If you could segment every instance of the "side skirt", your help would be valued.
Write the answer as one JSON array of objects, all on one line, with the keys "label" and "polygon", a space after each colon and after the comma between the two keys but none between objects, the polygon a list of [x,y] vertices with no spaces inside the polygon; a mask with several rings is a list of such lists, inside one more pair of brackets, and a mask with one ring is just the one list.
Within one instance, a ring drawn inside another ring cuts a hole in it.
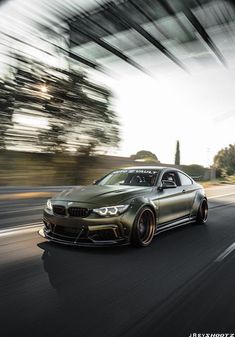
[{"label": "side skirt", "polygon": [[170,230],[179,227],[184,226],[191,223],[195,222],[196,218],[197,217],[190,217],[190,218],[178,220],[178,221],[173,222],[166,224],[162,224],[159,228],[158,226],[155,235],[159,234],[168,230]]}]

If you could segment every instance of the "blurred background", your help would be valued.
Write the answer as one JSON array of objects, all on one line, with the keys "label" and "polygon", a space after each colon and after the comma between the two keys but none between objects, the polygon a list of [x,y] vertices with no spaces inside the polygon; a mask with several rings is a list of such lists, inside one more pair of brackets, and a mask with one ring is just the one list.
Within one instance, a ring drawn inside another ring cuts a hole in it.
[{"label": "blurred background", "polygon": [[48,1],[6,0],[0,2],[1,19],[0,26],[0,186],[44,186],[86,184],[116,167],[151,164],[177,166],[198,180],[218,182],[235,182],[235,146],[234,125],[235,97],[234,93],[235,71],[234,57],[235,53],[235,5],[233,0],[121,0],[112,1],[88,0],[54,0]]}]

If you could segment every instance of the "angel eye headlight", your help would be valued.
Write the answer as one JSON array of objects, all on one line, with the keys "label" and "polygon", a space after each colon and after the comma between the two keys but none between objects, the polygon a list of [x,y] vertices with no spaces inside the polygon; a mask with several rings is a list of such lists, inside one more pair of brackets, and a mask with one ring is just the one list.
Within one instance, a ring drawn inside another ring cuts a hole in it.
[{"label": "angel eye headlight", "polygon": [[52,210],[52,204],[50,199],[48,199],[47,202],[46,206],[48,210]]},{"label": "angel eye headlight", "polygon": [[101,208],[93,209],[93,212],[100,215],[101,216],[113,216],[121,214],[125,212],[129,206],[130,205],[119,205],[115,206],[103,207]]}]

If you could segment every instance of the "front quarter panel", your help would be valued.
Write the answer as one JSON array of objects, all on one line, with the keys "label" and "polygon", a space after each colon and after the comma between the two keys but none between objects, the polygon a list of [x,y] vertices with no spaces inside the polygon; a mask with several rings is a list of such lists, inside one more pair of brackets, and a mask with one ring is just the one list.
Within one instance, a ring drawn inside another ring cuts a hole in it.
[{"label": "front quarter panel", "polygon": [[153,211],[155,215],[155,216],[157,220],[157,206],[153,203],[151,199],[143,197],[133,199],[130,203],[130,206],[127,211],[121,217],[121,222],[125,224],[128,228],[129,234],[131,235],[133,224],[137,215],[142,208],[146,206],[150,207]]}]

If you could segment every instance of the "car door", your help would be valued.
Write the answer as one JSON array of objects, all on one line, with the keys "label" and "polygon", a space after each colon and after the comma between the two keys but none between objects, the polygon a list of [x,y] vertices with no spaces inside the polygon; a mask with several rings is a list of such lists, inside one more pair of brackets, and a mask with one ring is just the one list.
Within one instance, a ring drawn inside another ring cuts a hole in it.
[{"label": "car door", "polygon": [[158,206],[159,214],[158,223],[160,226],[167,223],[182,219],[187,217],[189,212],[189,208],[188,197],[185,193],[184,185],[182,187],[177,171],[172,170],[168,171],[165,171],[160,179],[160,185],[162,181],[169,180],[174,181],[176,185],[174,188],[158,189],[157,196],[158,202]]},{"label": "car door", "polygon": [[182,188],[182,193],[183,191],[186,200],[187,206],[187,215],[190,216],[192,209],[193,204],[197,188],[196,188],[194,183],[193,185],[193,180],[188,176],[182,172],[180,171],[177,172],[180,180],[180,184]]}]

